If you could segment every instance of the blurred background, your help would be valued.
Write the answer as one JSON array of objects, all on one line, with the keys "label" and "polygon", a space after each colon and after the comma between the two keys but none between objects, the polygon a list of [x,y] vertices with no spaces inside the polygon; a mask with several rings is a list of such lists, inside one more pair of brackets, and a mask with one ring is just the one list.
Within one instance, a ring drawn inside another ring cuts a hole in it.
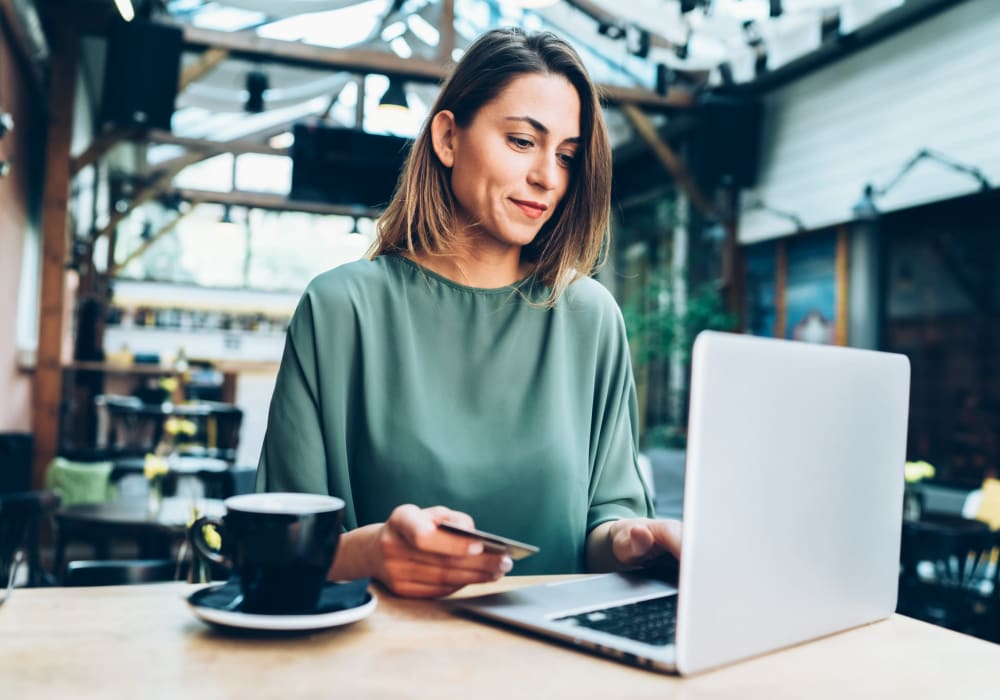
[{"label": "blurred background", "polygon": [[[690,349],[695,333],[706,328],[905,353],[913,365],[908,460],[931,468],[920,472],[922,506],[956,512],[996,473],[1000,454],[1000,217],[1000,121],[1000,15],[993,0],[387,0],[0,0],[0,477],[10,490],[42,487],[56,458],[83,464],[180,451],[251,470],[256,464],[284,333],[299,295],[314,274],[365,255],[408,148],[450,67],[484,29],[510,25],[556,32],[574,45],[602,90],[614,149],[613,243],[598,276],[620,302],[630,335],[639,394],[642,458],[654,477],[660,514],[680,514]],[[192,421],[191,432],[163,431],[170,416]]]}]

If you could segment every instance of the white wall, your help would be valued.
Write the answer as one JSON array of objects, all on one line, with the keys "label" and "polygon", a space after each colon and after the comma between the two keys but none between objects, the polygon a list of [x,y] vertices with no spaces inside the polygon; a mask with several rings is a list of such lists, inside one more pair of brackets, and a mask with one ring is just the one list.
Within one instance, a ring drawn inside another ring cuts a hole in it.
[{"label": "white wall", "polygon": [[[962,163],[980,168],[995,187],[1000,184],[1000,4],[995,0],[969,0],[918,25],[776,91],[766,98],[759,187],[744,194],[744,203],[759,199],[771,207],[796,213],[809,229],[852,220],[851,210],[867,182],[883,187],[920,148],[930,148]],[[876,205],[884,212],[974,192],[979,187],[973,179],[924,160]],[[765,212],[747,212],[740,220],[740,242],[748,243],[793,233],[790,223]]]}]

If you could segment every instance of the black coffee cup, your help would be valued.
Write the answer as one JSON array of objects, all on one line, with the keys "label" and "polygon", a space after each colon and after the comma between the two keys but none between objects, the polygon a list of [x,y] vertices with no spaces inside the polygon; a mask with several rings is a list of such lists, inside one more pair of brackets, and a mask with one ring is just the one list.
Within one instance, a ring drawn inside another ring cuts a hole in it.
[{"label": "black coffee cup", "polygon": [[[315,611],[336,552],[342,528],[344,501],[332,496],[298,493],[256,493],[231,497],[225,500],[226,513],[222,521],[204,517],[198,519],[191,525],[191,541],[198,554],[238,575],[243,596],[239,609],[246,612],[264,614],[307,614]],[[214,525],[221,536],[221,550],[211,547],[205,538],[207,525]]]}]

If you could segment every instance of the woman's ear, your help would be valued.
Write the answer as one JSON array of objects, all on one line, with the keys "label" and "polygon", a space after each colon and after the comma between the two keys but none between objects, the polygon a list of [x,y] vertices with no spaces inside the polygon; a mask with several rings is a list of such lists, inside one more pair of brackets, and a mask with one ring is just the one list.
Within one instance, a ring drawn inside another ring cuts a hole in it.
[{"label": "woman's ear", "polygon": [[449,110],[442,110],[433,117],[430,127],[430,135],[434,151],[441,163],[447,168],[453,167],[455,159],[456,124],[454,114]]}]

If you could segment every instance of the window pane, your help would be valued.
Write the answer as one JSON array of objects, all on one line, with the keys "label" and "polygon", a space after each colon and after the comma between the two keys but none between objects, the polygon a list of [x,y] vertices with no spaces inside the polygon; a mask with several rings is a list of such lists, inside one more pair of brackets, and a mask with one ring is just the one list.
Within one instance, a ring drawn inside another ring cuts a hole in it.
[{"label": "window pane", "polygon": [[252,251],[248,272],[248,286],[258,289],[301,291],[312,278],[328,269],[363,257],[374,238],[373,224],[365,218],[358,222],[361,233],[351,233],[354,223],[352,217],[324,216],[292,212],[268,212],[256,210],[251,213]]},{"label": "window pane", "polygon": [[248,191],[287,194],[291,188],[291,159],[285,156],[275,156],[260,154],[245,154],[238,157],[236,165],[236,178],[235,189],[243,191]]}]

